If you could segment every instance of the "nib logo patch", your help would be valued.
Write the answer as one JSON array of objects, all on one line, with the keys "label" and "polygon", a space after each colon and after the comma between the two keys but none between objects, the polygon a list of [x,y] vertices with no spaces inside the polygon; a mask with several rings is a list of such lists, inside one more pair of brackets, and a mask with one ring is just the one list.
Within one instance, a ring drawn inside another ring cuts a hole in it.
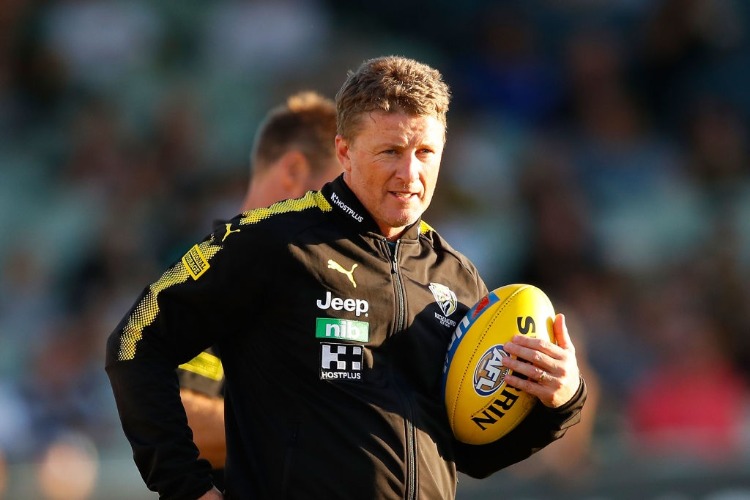
[{"label": "nib logo patch", "polygon": [[329,339],[338,339],[362,342],[367,342],[369,339],[369,323],[365,322],[333,318],[319,318],[316,319],[316,338]]}]

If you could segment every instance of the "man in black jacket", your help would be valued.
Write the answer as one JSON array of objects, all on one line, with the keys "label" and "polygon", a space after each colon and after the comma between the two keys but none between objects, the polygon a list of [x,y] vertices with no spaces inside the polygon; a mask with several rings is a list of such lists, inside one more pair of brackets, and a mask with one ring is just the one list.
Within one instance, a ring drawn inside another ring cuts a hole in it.
[{"label": "man in black jacket", "polygon": [[[506,376],[507,383],[539,398],[541,403],[511,432],[492,444],[477,446],[457,442],[450,430],[439,386],[446,346],[457,322],[488,290],[472,263],[453,248],[421,218],[432,199],[445,141],[449,89],[436,69],[403,57],[385,57],[367,61],[348,77],[336,97],[337,119],[336,153],[345,173],[316,192],[241,214],[193,247],[145,291],[108,339],[107,368],[124,428],[145,483],[164,498],[222,498],[192,440],[179,397],[175,368],[212,344],[219,346],[225,370],[227,457],[226,498],[310,498],[449,499],[455,496],[457,470],[478,478],[524,459],[561,436],[579,417],[586,393],[562,314],[554,322],[555,343],[518,336],[504,345],[507,352],[517,357],[503,362],[518,375]],[[437,297],[456,296],[456,307],[444,311]]]}]

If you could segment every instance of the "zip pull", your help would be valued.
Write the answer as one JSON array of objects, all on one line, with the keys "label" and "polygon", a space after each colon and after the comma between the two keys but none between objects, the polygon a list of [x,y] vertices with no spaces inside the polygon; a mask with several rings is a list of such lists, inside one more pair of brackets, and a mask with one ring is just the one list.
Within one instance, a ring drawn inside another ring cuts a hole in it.
[{"label": "zip pull", "polygon": [[398,241],[393,242],[389,240],[386,240],[388,247],[390,251],[391,259],[391,268],[392,274],[396,274],[398,271],[397,261],[397,257]]}]

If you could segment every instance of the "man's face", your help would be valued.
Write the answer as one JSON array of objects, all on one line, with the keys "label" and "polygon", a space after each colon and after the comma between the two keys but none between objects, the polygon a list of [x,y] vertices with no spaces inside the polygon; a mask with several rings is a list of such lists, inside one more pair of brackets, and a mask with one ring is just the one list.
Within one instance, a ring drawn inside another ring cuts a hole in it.
[{"label": "man's face", "polygon": [[336,151],[344,170],[344,180],[375,220],[383,234],[390,239],[396,239],[402,234],[405,227],[415,222],[428,207],[432,198],[437,181],[444,144],[445,126],[434,116],[418,116],[401,113],[374,112],[363,116],[357,134],[348,140],[340,136],[336,136]]}]

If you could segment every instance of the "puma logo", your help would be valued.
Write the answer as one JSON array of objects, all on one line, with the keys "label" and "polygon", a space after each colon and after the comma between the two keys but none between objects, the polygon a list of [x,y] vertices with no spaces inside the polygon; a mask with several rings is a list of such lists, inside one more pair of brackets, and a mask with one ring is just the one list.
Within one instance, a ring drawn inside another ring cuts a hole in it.
[{"label": "puma logo", "polygon": [[357,286],[353,276],[353,273],[358,264],[353,264],[351,270],[347,270],[340,265],[340,264],[330,258],[328,261],[328,268],[333,269],[341,273],[346,275],[355,289]]},{"label": "puma logo", "polygon": [[226,231],[222,239],[222,242],[224,242],[228,236],[232,233],[236,233],[240,232],[240,229],[231,230],[231,223],[225,223]]}]

